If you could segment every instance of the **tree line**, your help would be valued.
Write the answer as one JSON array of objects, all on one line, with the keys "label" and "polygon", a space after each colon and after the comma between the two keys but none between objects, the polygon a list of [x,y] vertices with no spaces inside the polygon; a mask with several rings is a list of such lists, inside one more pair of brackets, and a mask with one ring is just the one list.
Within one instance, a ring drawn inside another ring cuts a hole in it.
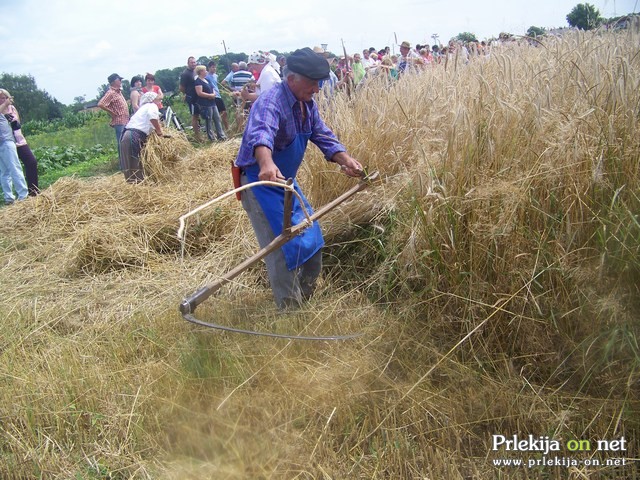
[{"label": "tree line", "polygon": [[9,91],[14,99],[14,104],[19,105],[21,117],[25,119],[38,119],[43,120],[57,118],[61,118],[65,112],[65,105],[54,98],[47,92],[39,89],[33,76],[29,75],[14,75],[3,72],[0,76],[0,87]]}]

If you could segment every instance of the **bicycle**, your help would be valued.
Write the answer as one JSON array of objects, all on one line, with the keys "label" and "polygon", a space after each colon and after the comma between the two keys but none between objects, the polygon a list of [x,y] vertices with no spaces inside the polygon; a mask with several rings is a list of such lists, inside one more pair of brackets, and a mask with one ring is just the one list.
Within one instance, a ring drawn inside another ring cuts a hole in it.
[{"label": "bicycle", "polygon": [[[167,107],[165,111],[163,116],[164,126],[168,128],[168,127],[172,125],[180,132],[184,132],[185,128],[183,124],[179,118],[172,109],[171,107]],[[192,127],[187,127],[190,128]]]}]

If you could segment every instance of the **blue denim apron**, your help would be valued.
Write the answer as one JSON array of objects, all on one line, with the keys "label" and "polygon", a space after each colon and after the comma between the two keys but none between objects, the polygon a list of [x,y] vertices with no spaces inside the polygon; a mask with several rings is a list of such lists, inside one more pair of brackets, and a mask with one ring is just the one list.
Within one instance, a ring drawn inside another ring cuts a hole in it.
[{"label": "blue denim apron", "polygon": [[[294,270],[311,258],[324,246],[324,242],[319,224],[316,220],[312,225],[281,247],[289,270]],[[298,133],[292,143],[283,150],[273,153],[273,161],[285,178],[293,178],[295,191],[300,195],[309,214],[313,213],[312,209],[307,200],[302,193],[295,177],[303,158],[311,133]],[[274,236],[281,235],[283,228],[284,202],[285,189],[277,187],[263,186],[256,186],[252,191],[261,207],[273,231]],[[297,197],[293,194],[291,226],[295,226],[306,219],[299,201]],[[243,169],[249,182],[259,181],[259,165],[255,164]]]}]

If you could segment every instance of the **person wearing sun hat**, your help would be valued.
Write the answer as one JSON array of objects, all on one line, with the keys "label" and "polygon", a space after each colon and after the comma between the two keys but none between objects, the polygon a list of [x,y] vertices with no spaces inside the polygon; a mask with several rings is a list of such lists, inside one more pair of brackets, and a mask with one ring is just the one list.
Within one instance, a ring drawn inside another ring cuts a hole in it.
[{"label": "person wearing sun hat", "polygon": [[407,69],[412,67],[419,56],[411,47],[411,43],[407,41],[403,41],[399,46],[401,55],[398,64],[398,74],[404,73]]},{"label": "person wearing sun hat", "polygon": [[[121,82],[124,78],[113,72],[108,78],[109,88],[98,103],[98,107],[107,112],[111,117],[110,126],[114,128],[117,142],[119,157],[120,155],[120,139],[125,126],[129,120],[129,108],[121,90]],[[122,164],[119,168],[122,169]]]},{"label": "person wearing sun hat", "polygon": [[[338,84],[339,80],[334,72],[329,68],[329,73],[327,77],[320,80],[319,84],[319,88],[328,96],[332,95]],[[335,55],[329,53],[323,48],[319,46],[314,46],[312,50],[315,53],[326,59],[329,66],[330,66],[335,59]]]},{"label": "person wearing sun hat", "polygon": [[[258,181],[284,182],[288,178],[293,179],[294,188],[301,197],[306,209],[311,213],[311,208],[295,179],[305,153],[308,141],[314,143],[322,152],[327,160],[338,164],[346,175],[353,177],[361,177],[363,169],[360,163],[349,155],[333,133],[321,119],[313,97],[319,90],[318,82],[329,77],[329,65],[326,59],[306,46],[289,54],[283,73],[283,81],[258,97],[250,112],[235,165],[242,173],[236,177],[237,186]],[[269,280],[277,306],[281,309],[298,306],[312,295],[322,266],[322,248],[324,243],[318,221],[282,247],[265,258]],[[283,231],[284,189],[267,186],[257,186],[242,192],[242,204],[249,217],[260,246],[264,247]],[[298,199],[294,196],[292,218],[292,226],[306,219]]]}]

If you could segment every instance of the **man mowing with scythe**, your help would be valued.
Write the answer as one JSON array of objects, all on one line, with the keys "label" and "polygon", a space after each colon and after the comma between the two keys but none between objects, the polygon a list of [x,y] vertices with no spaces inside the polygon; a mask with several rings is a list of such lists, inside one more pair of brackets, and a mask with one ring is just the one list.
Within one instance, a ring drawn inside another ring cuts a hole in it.
[{"label": "man mowing with scythe", "polygon": [[[251,111],[234,166],[241,171],[240,184],[262,181],[284,182],[288,178],[294,179],[294,188],[302,197],[306,210],[311,214],[311,208],[300,190],[295,178],[309,140],[318,146],[327,160],[338,164],[346,175],[353,177],[362,177],[363,166],[348,154],[345,148],[321,119],[313,95],[319,91],[318,82],[329,77],[329,63],[309,48],[295,50],[288,58],[283,74],[283,81],[258,98]],[[311,297],[322,266],[321,251],[324,244],[319,224],[316,220],[313,225],[265,258],[269,280],[277,306],[281,309],[300,306],[303,301]],[[284,189],[270,186],[257,186],[242,192],[242,204],[249,217],[261,249],[283,232]],[[291,222],[295,226],[306,218],[299,200],[294,195]]]}]

